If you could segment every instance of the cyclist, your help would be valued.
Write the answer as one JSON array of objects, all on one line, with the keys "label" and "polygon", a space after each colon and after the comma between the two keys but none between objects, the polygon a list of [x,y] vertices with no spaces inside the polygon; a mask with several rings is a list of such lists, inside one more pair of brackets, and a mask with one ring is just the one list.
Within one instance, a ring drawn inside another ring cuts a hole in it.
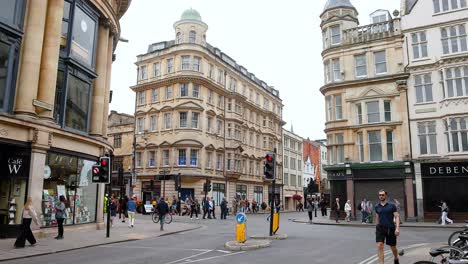
[{"label": "cyclist", "polygon": [[161,197],[160,201],[157,203],[156,210],[158,212],[160,221],[160,231],[164,231],[164,227],[163,229],[164,223],[164,218],[165,214],[169,212],[169,208],[167,203],[165,201],[163,197]]},{"label": "cyclist", "polygon": [[397,237],[400,233],[399,227],[400,225],[399,221],[394,221],[394,219],[399,219],[399,214],[395,205],[387,202],[387,192],[384,190],[380,190],[378,194],[380,202],[375,206],[375,220],[377,224],[376,227],[376,239],[379,263],[380,264],[384,264],[384,242],[391,247],[391,250],[394,256],[394,264],[399,264],[398,251],[396,246],[397,242]]}]

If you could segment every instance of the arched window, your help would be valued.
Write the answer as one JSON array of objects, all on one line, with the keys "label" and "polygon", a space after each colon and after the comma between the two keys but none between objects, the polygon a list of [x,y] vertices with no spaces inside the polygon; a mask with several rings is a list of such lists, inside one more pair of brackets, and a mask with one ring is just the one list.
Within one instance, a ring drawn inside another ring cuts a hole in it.
[{"label": "arched window", "polygon": [[180,32],[179,31],[176,35],[176,44],[178,44],[182,42],[182,36]]},{"label": "arched window", "polygon": [[195,43],[196,39],[196,32],[194,31],[190,31],[189,36],[189,43]]}]

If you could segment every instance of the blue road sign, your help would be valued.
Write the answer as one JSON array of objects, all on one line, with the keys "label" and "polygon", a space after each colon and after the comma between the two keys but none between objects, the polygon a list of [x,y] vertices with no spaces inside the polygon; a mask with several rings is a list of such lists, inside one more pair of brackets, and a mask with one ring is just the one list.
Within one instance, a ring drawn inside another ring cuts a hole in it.
[{"label": "blue road sign", "polygon": [[243,213],[238,213],[236,216],[236,220],[238,224],[241,224],[245,222],[246,220],[246,215]]}]

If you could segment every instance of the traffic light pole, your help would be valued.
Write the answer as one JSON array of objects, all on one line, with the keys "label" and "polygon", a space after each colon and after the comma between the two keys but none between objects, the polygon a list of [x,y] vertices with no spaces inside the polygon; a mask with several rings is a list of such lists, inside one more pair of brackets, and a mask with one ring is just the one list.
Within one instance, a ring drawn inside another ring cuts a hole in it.
[{"label": "traffic light pole", "polygon": [[273,181],[272,182],[272,192],[271,205],[270,224],[270,236],[273,236],[273,224],[274,206],[275,193],[276,173],[276,157],[277,151],[275,147],[274,152],[274,176],[275,176]]},{"label": "traffic light pole", "polygon": [[[107,219],[106,234],[106,238],[109,238],[110,236],[110,217],[111,211],[110,213],[110,208],[111,190],[112,192],[111,183],[111,179],[109,179],[109,184],[107,184],[108,191],[107,208]],[[112,151],[110,151],[110,156],[109,154],[110,159],[109,159],[110,161],[108,165],[110,170],[111,167],[112,169],[112,164],[114,156]]]}]

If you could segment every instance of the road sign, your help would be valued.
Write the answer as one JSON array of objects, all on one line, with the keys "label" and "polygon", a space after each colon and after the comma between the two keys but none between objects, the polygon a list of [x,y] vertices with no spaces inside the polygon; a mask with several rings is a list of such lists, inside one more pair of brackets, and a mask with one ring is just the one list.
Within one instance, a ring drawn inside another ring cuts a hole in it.
[{"label": "road sign", "polygon": [[238,224],[242,224],[246,222],[246,215],[243,213],[238,213],[236,216],[236,220]]},{"label": "road sign", "polygon": [[243,243],[246,241],[246,215],[243,213],[238,213],[236,216],[236,223],[237,221],[236,228],[236,241]]}]

